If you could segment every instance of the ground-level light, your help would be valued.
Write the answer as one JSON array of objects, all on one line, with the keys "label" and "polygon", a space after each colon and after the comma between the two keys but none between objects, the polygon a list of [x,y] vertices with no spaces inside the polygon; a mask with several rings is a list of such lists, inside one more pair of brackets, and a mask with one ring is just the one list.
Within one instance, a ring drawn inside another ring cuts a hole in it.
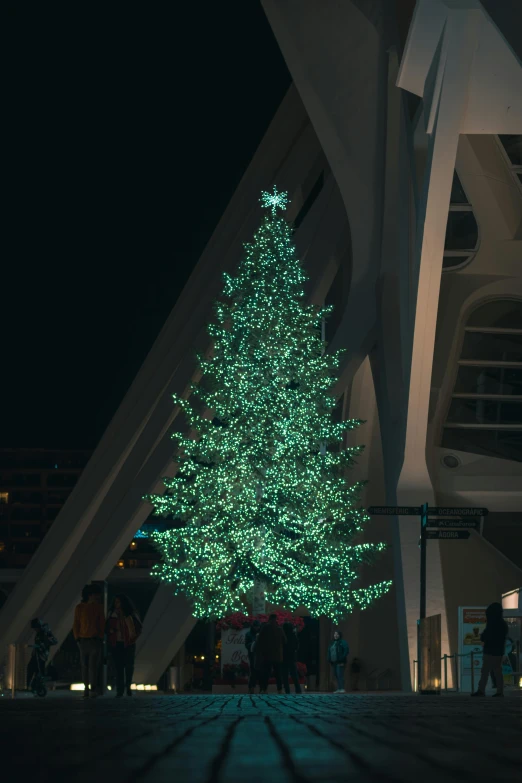
[{"label": "ground-level light", "polygon": [[[131,686],[131,690],[146,691],[157,691],[158,689],[157,685],[145,684],[139,684],[133,683]],[[70,691],[84,691],[86,686],[82,683],[74,683],[70,685]],[[107,685],[107,690],[111,691],[112,687]]]}]

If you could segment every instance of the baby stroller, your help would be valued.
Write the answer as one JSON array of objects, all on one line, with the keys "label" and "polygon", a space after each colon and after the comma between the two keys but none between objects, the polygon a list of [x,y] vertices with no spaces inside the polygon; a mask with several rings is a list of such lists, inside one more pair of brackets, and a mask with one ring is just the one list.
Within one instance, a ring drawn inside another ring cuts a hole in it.
[{"label": "baby stroller", "polygon": [[49,655],[50,647],[58,643],[47,624],[42,622],[38,619],[34,619],[31,623],[31,627],[35,630],[35,638],[33,646],[32,644],[33,652],[28,666],[27,677],[27,681],[28,687],[35,696],[45,697],[47,693],[46,683],[50,679],[46,674],[46,666]]}]

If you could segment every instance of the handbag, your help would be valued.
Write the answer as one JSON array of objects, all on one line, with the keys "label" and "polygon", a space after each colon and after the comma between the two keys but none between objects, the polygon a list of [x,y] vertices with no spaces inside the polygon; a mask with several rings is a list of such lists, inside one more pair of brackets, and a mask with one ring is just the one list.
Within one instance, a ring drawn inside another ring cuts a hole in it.
[{"label": "handbag", "polygon": [[132,615],[130,615],[125,618],[125,623],[127,628],[128,638],[128,644],[129,646],[134,644],[141,633],[142,625],[138,618]]}]

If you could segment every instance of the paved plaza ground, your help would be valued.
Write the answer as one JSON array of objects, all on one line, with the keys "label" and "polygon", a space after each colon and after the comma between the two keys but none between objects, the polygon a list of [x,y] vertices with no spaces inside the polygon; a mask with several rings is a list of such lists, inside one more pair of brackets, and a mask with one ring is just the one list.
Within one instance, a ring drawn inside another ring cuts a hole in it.
[{"label": "paved plaza ground", "polygon": [[299,696],[221,696],[201,695],[159,696],[141,695],[116,701],[113,697],[83,702],[78,693],[62,698],[56,693],[46,698],[0,699],[1,777],[6,781],[113,783],[139,782],[172,783],[217,783],[224,780],[233,783],[323,783],[338,781],[398,783],[404,781],[453,783],[520,780],[522,757],[522,693],[503,698],[472,699],[464,694],[433,697],[402,694],[346,695],[306,694]]}]

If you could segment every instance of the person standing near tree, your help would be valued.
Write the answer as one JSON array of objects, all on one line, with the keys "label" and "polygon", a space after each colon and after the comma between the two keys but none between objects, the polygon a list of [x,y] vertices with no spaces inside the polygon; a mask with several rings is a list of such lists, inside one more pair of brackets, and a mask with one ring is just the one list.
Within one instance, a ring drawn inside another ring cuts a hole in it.
[{"label": "person standing near tree", "polygon": [[131,687],[134,668],[136,642],[141,632],[142,623],[130,599],[125,595],[120,594],[114,597],[108,617],[106,628],[108,644],[111,652],[116,672],[117,690],[117,698],[123,697],[125,690],[128,696],[132,695]]},{"label": "person standing near tree", "polygon": [[268,681],[273,670],[274,671],[277,687],[278,694],[282,694],[282,667],[284,650],[286,643],[286,638],[284,632],[277,622],[277,614],[270,614],[268,623],[262,626],[256,640],[255,647],[255,662],[256,666],[259,670],[260,684],[260,693],[266,693],[268,688]]},{"label": "person standing near tree", "polygon": [[344,640],[340,631],[336,630],[333,635],[333,639],[328,649],[328,659],[337,682],[337,689],[334,693],[345,693],[344,684],[345,668],[349,650],[348,643]]},{"label": "person standing near tree", "polygon": [[485,696],[485,691],[490,673],[494,673],[494,680],[497,690],[495,696],[500,697],[504,696],[504,684],[502,668],[502,661],[504,656],[508,627],[503,617],[503,609],[500,603],[494,602],[486,610],[486,627],[480,637],[483,644],[483,663],[480,681],[476,692],[471,695],[477,697]]},{"label": "person standing near tree", "polygon": [[351,665],[350,669],[351,675],[351,683],[353,691],[359,691],[359,683],[362,665],[360,659],[354,658]]},{"label": "person standing near tree", "polygon": [[73,628],[73,635],[79,646],[81,659],[82,677],[85,686],[83,698],[95,698],[98,694],[99,669],[102,657],[102,652],[105,623],[104,610],[99,598],[102,592],[94,586],[88,585],[82,589],[82,600],[75,609]]},{"label": "person standing near tree", "polygon": [[286,639],[286,643],[283,650],[282,679],[285,693],[290,694],[289,676],[292,677],[296,694],[301,694],[301,688],[297,668],[297,653],[299,648],[299,644],[296,627],[291,622],[284,622],[283,629]]},{"label": "person standing near tree", "polygon": [[32,654],[27,669],[27,689],[31,689],[32,682],[35,675],[39,674],[43,677],[45,673],[46,666],[50,651],[50,647],[58,644],[58,640],[54,636],[50,630],[49,626],[37,618],[31,621],[31,627],[35,632],[35,636]]},{"label": "person standing near tree", "polygon": [[255,643],[261,627],[259,620],[254,620],[251,625],[245,636],[245,645],[247,650],[249,662],[249,693],[253,694],[258,681],[258,673],[256,668],[255,653]]}]

